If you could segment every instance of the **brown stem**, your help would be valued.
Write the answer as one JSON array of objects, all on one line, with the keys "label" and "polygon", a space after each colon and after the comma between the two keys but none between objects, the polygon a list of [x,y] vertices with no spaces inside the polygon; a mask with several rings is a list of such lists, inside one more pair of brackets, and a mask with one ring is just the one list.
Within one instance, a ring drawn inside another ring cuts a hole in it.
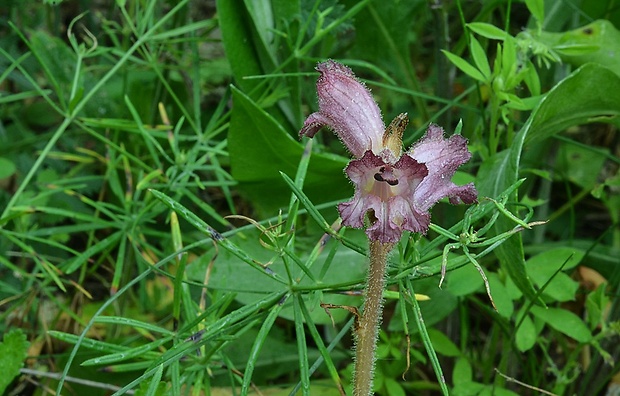
[{"label": "brown stem", "polygon": [[368,396],[372,395],[377,338],[383,309],[383,293],[385,286],[385,279],[387,263],[387,257],[394,244],[384,244],[377,241],[370,241],[370,261],[363,313],[359,321],[355,339],[355,352],[356,350],[354,377],[354,396]]}]

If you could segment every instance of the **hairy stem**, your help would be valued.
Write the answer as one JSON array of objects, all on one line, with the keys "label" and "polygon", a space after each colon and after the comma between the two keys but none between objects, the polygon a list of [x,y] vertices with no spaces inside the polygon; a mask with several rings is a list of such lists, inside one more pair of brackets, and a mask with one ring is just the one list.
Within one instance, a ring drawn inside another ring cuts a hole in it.
[{"label": "hairy stem", "polygon": [[379,326],[381,320],[383,308],[383,293],[385,286],[385,278],[387,263],[387,257],[394,244],[384,244],[377,241],[370,241],[370,261],[363,313],[359,321],[355,339],[355,347],[356,355],[354,375],[354,396],[372,396],[376,348]]}]

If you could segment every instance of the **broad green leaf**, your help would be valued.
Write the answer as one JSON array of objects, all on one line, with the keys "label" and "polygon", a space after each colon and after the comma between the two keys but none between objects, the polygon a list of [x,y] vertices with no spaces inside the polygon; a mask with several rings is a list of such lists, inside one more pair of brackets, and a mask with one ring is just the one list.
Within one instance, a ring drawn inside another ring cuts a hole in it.
[{"label": "broad green leaf", "polygon": [[[427,295],[430,299],[426,301],[420,301],[419,305],[424,319],[424,323],[427,328],[437,323],[446,317],[456,309],[458,300],[451,292],[438,288],[439,279],[438,275],[430,278],[421,279],[414,282],[415,288],[415,293]],[[388,329],[395,331],[402,331],[403,324],[401,315],[394,315],[391,320]],[[414,320],[409,320],[409,329],[412,334],[420,332]],[[450,272],[448,276],[452,275],[455,272]],[[400,309],[397,305],[397,311]]]},{"label": "broad green leaf", "polygon": [[301,18],[301,0],[274,0],[270,2],[272,3],[273,11],[276,16],[277,20],[282,20],[286,23],[290,23],[295,19]]},{"label": "broad green leaf", "polygon": [[529,315],[526,315],[516,333],[515,338],[516,345],[519,351],[524,352],[528,351],[535,345],[537,337],[537,332],[533,322]]},{"label": "broad green leaf", "polygon": [[588,323],[591,329],[593,329],[605,322],[605,311],[609,303],[610,299],[606,294],[606,283],[602,283],[595,290],[588,294],[585,304],[587,312]]},{"label": "broad green leaf", "polygon": [[617,119],[620,114],[620,96],[611,93],[620,91],[620,77],[605,67],[594,64],[586,64],[571,74],[552,89],[541,102],[538,107],[531,116],[531,123],[528,127],[526,139],[526,144],[532,144],[562,131],[571,126],[601,121]]},{"label": "broad green leaf", "polygon": [[493,25],[487,23],[481,22],[474,22],[466,25],[469,29],[478,34],[484,37],[491,39],[498,40],[502,41],[509,37],[509,34]]},{"label": "broad green leaf", "polygon": [[461,356],[461,352],[455,344],[442,332],[436,329],[432,328],[428,328],[428,334],[432,343],[433,347],[437,353],[445,356],[452,357],[456,357]]},{"label": "broad green leaf", "polygon": [[245,7],[248,15],[252,20],[254,28],[254,35],[260,40],[261,44],[260,46],[255,46],[259,53],[259,57],[262,62],[268,62],[273,66],[275,63],[275,56],[274,49],[270,47],[274,44],[274,34],[275,26],[274,15],[271,2],[265,1],[244,0]]},{"label": "broad green leaf", "polygon": [[8,182],[4,179],[7,179],[13,175],[16,171],[16,167],[14,163],[10,160],[6,158],[2,157],[0,157],[0,189],[2,186],[2,184]]},{"label": "broad green leaf", "polygon": [[29,344],[25,335],[21,329],[14,329],[3,335],[3,342],[0,343],[0,374],[0,394],[4,394],[4,391],[7,387],[20,372],[20,369],[23,365],[24,361],[28,355],[28,350]]},{"label": "broad green leaf", "polygon": [[[550,282],[546,286],[543,292],[543,295],[559,302],[574,301],[576,297],[577,291],[579,288],[579,283],[571,278],[570,276],[562,272],[556,274]],[[528,271],[529,274],[537,287],[542,287],[550,278],[542,276],[537,271],[531,272]]]},{"label": "broad green leaf", "polygon": [[[483,163],[479,172],[477,187],[482,196],[495,197],[518,179],[520,158],[525,142],[532,143],[553,135],[573,125],[599,120],[603,116],[617,116],[620,112],[620,98],[616,95],[601,95],[600,92],[615,92],[620,89],[620,78],[603,66],[588,64],[575,71],[551,90],[534,111],[522,129],[516,136],[510,148],[498,153]],[[536,293],[526,272],[522,240],[520,233],[510,238],[495,250],[502,266],[528,299],[536,299]],[[513,223],[500,215],[495,227],[496,232],[503,232],[514,227]],[[515,193],[512,200],[517,202],[517,194]]]},{"label": "broad green leaf", "polygon": [[564,271],[573,268],[580,262],[583,257],[583,253],[574,249],[566,248],[558,248],[541,253],[527,260],[526,265],[528,274],[536,285],[540,288],[547,284],[543,294],[548,296],[557,301],[569,301],[574,300],[579,284],[563,272],[556,273],[561,267]]},{"label": "broad green leaf", "polygon": [[455,396],[466,396],[479,395],[485,390],[485,385],[481,383],[469,380],[469,381],[457,384],[455,381],[455,385],[450,395]]},{"label": "broad green leaf", "polygon": [[[373,1],[369,1],[367,6],[361,9],[352,21],[354,25],[356,38],[352,43],[352,47],[349,53],[352,59],[365,61],[369,65],[376,65],[378,69],[391,76],[403,86],[412,89],[419,89],[415,74],[410,61],[411,40],[407,38],[404,32],[415,32],[416,24],[423,23],[420,18],[425,18],[424,3],[414,1],[384,0],[380,3]],[[338,40],[335,35],[329,39],[334,43]],[[341,29],[346,29],[348,25],[341,25]],[[424,108],[417,108],[419,112],[424,112]],[[322,4],[329,4],[329,2],[319,2]],[[355,2],[347,2],[351,5]]]},{"label": "broad green leaf", "polygon": [[585,189],[593,189],[600,181],[601,175],[608,160],[605,154],[609,150],[603,149],[598,151],[592,150],[592,147],[588,147],[578,146],[569,142],[562,142],[559,147],[556,157],[556,167],[563,178],[568,180]]},{"label": "broad green leaf", "polygon": [[498,386],[492,385],[486,385],[484,389],[479,393],[478,392],[478,396],[518,396],[520,395],[516,393],[507,389],[496,387]]},{"label": "broad green leaf", "polygon": [[499,314],[506,318],[510,318],[514,311],[514,306],[509,292],[496,273],[491,272],[487,274],[492,297],[496,307]]},{"label": "broad green leaf", "polygon": [[[291,191],[281,177],[280,171],[290,176],[294,175],[304,149],[300,143],[292,138],[274,118],[259,107],[254,101],[237,89],[233,88],[233,109],[228,138],[232,174],[248,197],[258,208],[272,214],[280,207],[288,204]],[[327,154],[312,154],[309,167],[304,184],[304,191],[315,204],[341,199],[352,195],[351,187],[343,173],[348,159]]]},{"label": "broad green leaf", "polygon": [[470,364],[466,357],[457,358],[452,375],[454,385],[458,385],[467,383],[471,381],[473,377],[473,370]]},{"label": "broad green leaf", "polygon": [[259,52],[267,53],[261,41],[257,38],[257,34],[248,14],[244,0],[217,0],[216,5],[220,27],[222,32],[222,38],[227,57],[230,63],[236,84],[241,87],[244,91],[249,92],[258,84],[260,80],[244,79],[245,76],[260,75],[265,73],[261,61]]},{"label": "broad green leaf", "polygon": [[528,9],[535,19],[537,20],[538,24],[542,25],[542,24],[544,20],[544,0],[525,0],[526,5]]},{"label": "broad green leaf", "polygon": [[485,76],[477,69],[462,58],[445,50],[441,50],[444,54],[454,65],[466,74],[480,82],[486,82]]},{"label": "broad green leaf", "polygon": [[[259,264],[267,265],[264,270],[259,266],[253,267],[227,250],[219,249],[209,280],[209,289],[236,292],[236,300],[244,304],[250,304],[264,294],[276,291],[284,292],[289,289],[289,285],[279,280],[287,277],[287,271],[283,261],[277,253],[262,246],[259,240],[261,234],[258,229],[233,236],[227,239]],[[322,287],[331,288],[347,287],[339,285],[354,285],[364,281],[368,265],[366,257],[350,249],[344,248],[338,249],[331,265],[324,274],[323,278],[319,278],[324,261],[328,258],[330,248],[326,247],[310,270]],[[359,305],[359,298],[338,294],[309,292],[304,295],[304,300],[315,323],[327,324],[332,322],[330,316],[318,305],[323,302],[338,305]],[[187,269],[187,277],[198,282],[204,280],[204,272],[212,257],[212,253],[207,253]],[[279,313],[281,317],[293,320],[294,313],[291,299]],[[344,309],[331,309],[330,313],[335,321],[341,321],[350,314]],[[304,286],[317,288],[315,283],[306,277],[295,287],[299,290],[303,290]],[[295,280],[305,272],[297,266],[289,267]],[[348,237],[354,233],[347,233]]]},{"label": "broad green leaf", "polygon": [[392,378],[388,377],[386,377],[384,383],[385,389],[387,390],[387,394],[391,396],[405,396],[406,394],[403,388],[400,384],[399,382]]},{"label": "broad green leaf", "polygon": [[592,334],[584,322],[575,314],[567,310],[559,308],[545,308],[534,306],[531,310],[532,314],[556,330],[582,343],[586,343],[592,340]]},{"label": "broad green leaf", "polygon": [[483,280],[480,274],[473,264],[468,264],[450,272],[446,276],[444,289],[448,291],[455,296],[460,297],[468,295],[480,290],[483,286]]},{"label": "broad green leaf", "polygon": [[537,271],[543,271],[545,275],[550,275],[562,267],[562,270],[568,270],[577,266],[583,258],[585,253],[580,249],[568,247],[558,247],[548,250],[547,250],[528,259],[527,264],[532,267]]},{"label": "broad green leaf", "polygon": [[[516,181],[518,177],[518,166],[521,153],[522,142],[524,133],[520,133],[515,140],[512,147],[497,154],[484,162],[478,174],[478,180],[477,187],[481,196],[495,197]],[[517,233],[506,240],[494,250],[502,267],[522,293],[529,299],[537,301],[542,305],[542,301],[538,298],[531,282],[525,270],[525,261],[521,234]],[[497,220],[494,228],[498,234],[513,228],[516,224],[501,215]],[[513,201],[517,200],[515,192],[512,196]]]}]

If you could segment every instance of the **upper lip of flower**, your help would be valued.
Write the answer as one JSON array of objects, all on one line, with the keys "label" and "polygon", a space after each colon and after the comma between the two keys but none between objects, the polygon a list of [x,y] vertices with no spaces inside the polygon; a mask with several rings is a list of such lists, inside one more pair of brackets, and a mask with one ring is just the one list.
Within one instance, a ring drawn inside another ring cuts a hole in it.
[{"label": "upper lip of flower", "polygon": [[380,110],[369,91],[355,76],[349,68],[332,60],[318,64],[316,68],[321,74],[317,82],[319,111],[310,115],[306,120],[300,132],[300,136],[313,137],[324,125],[333,129],[351,153],[359,159],[366,151],[371,150],[377,154],[383,149],[383,134],[385,129]]}]

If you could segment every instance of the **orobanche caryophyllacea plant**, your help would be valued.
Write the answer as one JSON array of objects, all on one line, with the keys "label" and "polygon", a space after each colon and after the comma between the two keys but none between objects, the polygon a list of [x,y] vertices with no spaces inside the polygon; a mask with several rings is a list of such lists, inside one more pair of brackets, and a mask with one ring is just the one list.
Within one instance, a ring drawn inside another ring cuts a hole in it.
[{"label": "orobanche caryophyllacea plant", "polygon": [[399,241],[404,230],[425,234],[430,224],[430,208],[442,198],[448,197],[451,203],[474,203],[477,199],[477,191],[472,183],[459,187],[450,181],[459,166],[467,162],[471,158],[466,139],[457,134],[446,139],[442,128],[436,125],[430,125],[425,135],[407,151],[402,150],[402,136],[408,121],[407,114],[401,114],[386,128],[377,104],[365,86],[358,81],[350,69],[332,60],[318,64],[317,69],[321,74],[317,82],[319,111],[309,116],[300,132],[301,136],[313,137],[324,125],[331,128],[354,156],[345,170],[355,187],[354,198],[338,207],[344,225],[360,229],[365,226],[370,245],[370,263],[363,310],[355,335],[355,347],[354,396],[371,395],[372,389],[375,353],[379,324],[382,315],[383,293],[388,254]]}]

